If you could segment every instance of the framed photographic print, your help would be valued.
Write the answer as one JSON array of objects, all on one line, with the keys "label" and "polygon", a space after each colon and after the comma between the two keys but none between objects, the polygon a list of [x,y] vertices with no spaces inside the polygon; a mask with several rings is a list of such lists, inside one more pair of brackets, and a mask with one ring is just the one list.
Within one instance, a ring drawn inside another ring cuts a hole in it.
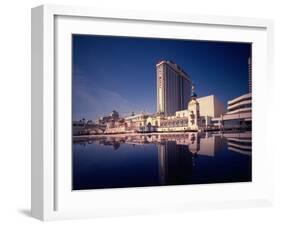
[{"label": "framed photographic print", "polygon": [[272,180],[269,176],[272,168],[272,151],[267,148],[268,139],[266,135],[272,80],[272,21],[261,19],[203,16],[147,12],[129,12],[59,6],[45,5],[32,9],[32,216],[44,220],[104,216],[170,211],[183,211],[191,209],[219,208],[268,205],[272,203]]}]

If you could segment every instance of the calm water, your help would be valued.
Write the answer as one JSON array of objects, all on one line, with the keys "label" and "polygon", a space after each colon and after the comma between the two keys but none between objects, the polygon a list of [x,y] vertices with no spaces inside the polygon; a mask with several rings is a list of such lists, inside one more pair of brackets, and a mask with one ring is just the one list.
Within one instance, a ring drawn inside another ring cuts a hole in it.
[{"label": "calm water", "polygon": [[251,159],[251,133],[212,134],[208,133],[201,134],[195,133],[186,133],[182,134],[166,134],[136,135],[132,136],[126,135],[121,135],[117,137],[107,136],[96,138],[74,138],[73,143],[73,190],[86,189],[128,187],[172,185],[212,183],[235,182],[242,182],[251,181],[252,168]]}]

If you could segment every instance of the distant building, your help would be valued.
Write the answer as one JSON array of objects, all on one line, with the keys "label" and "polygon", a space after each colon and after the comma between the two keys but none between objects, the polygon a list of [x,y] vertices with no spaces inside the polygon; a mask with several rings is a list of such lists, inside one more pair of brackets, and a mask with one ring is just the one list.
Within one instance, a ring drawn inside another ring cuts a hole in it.
[{"label": "distant building", "polygon": [[112,121],[118,121],[119,119],[119,113],[117,111],[113,110],[108,116],[105,116],[101,117],[94,122],[97,124],[105,124]]},{"label": "distant building", "polygon": [[250,56],[248,59],[248,81],[249,89],[249,93],[252,93],[252,60]]},{"label": "distant building", "polygon": [[171,61],[162,60],[156,65],[157,75],[157,112],[162,113],[166,116],[174,115],[176,111],[182,110],[187,108],[187,105],[190,99],[191,91],[191,86],[192,82],[187,73],[182,70],[179,66]]},{"label": "distant building", "polygon": [[95,123],[91,120],[85,121],[87,120],[83,119],[79,121],[73,121],[72,126],[72,131],[73,135],[85,135],[100,134],[104,132],[105,128],[105,126],[104,125],[100,125]]},{"label": "distant building", "polygon": [[110,115],[113,120],[118,120],[119,118],[119,113],[117,111],[113,110]]},{"label": "distant building", "polygon": [[79,120],[81,121],[73,121],[72,124],[72,131],[73,135],[81,135],[85,134],[85,121]]}]

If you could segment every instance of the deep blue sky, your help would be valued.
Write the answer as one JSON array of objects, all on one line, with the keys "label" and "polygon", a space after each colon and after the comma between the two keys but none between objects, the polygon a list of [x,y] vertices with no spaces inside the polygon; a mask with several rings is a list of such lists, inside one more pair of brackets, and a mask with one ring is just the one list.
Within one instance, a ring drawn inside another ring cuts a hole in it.
[{"label": "deep blue sky", "polygon": [[136,38],[84,35],[73,35],[73,119],[78,120],[82,118],[90,119],[94,120],[98,117],[109,114],[113,109],[118,111],[121,115],[128,114],[133,111],[137,113],[141,111],[152,113],[156,111],[156,64],[160,59],[172,60],[184,69],[190,76],[196,87],[196,92],[199,97],[213,94],[226,105],[227,101],[240,95],[248,92],[248,58],[251,54],[251,44],[247,43],[214,42],[206,41],[172,40],[164,39]]}]

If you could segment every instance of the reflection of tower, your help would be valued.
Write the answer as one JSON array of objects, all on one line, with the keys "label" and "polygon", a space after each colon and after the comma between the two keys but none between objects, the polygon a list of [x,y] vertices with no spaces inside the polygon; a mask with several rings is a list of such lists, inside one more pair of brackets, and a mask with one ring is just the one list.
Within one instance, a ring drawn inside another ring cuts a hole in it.
[{"label": "reflection of tower", "polygon": [[157,75],[157,112],[162,113],[166,116],[174,115],[176,111],[182,110],[187,108],[187,104],[190,99],[191,81],[188,75],[176,64],[170,61],[162,60],[156,65]]},{"label": "reflection of tower", "polygon": [[189,146],[189,151],[192,153],[197,153],[200,149],[200,135],[199,137],[198,133],[194,133],[190,134],[190,136],[189,141],[190,139]]},{"label": "reflection of tower", "polygon": [[199,104],[197,100],[197,94],[195,92],[195,87],[196,86],[192,85],[192,93],[190,102],[188,104],[188,109],[190,113],[189,127],[193,130],[197,130],[198,128],[198,120],[200,116],[199,111]]},{"label": "reflection of tower", "polygon": [[192,154],[192,158],[193,166],[195,165],[195,159],[197,156],[197,154],[200,149],[200,135],[199,137],[198,133],[192,133],[190,136],[190,140],[189,149]]},{"label": "reflection of tower", "polygon": [[189,150],[188,145],[177,145],[175,141],[166,141],[158,145],[158,152],[159,174],[159,181],[161,185],[168,185],[185,184],[188,178],[192,172],[192,154]]},{"label": "reflection of tower", "polygon": [[250,56],[248,59],[248,81],[249,89],[249,93],[252,93],[252,60]]},{"label": "reflection of tower", "polygon": [[159,181],[161,185],[165,185],[165,175],[166,177],[165,172],[165,152],[166,148],[165,144],[159,144],[158,147],[158,163],[159,177]]}]

